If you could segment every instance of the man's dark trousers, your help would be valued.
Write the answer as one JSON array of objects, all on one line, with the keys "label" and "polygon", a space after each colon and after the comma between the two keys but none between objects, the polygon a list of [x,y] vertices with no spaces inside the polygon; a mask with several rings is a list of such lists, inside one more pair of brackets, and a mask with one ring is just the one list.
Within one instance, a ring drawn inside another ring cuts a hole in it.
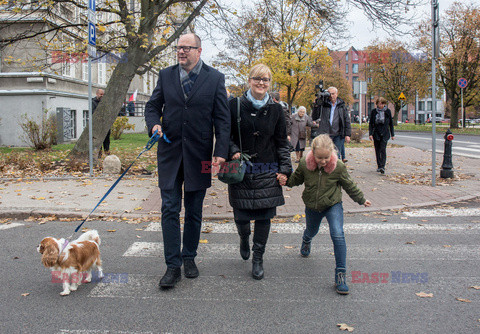
[{"label": "man's dark trousers", "polygon": [[182,266],[183,259],[195,259],[197,252],[201,230],[203,203],[206,193],[206,189],[195,191],[185,191],[184,196],[185,218],[184,225],[183,248],[180,252],[181,242],[180,222],[179,219],[181,208],[183,176],[183,168],[180,168],[179,172],[175,180],[173,189],[167,190],[161,190],[162,204],[162,221],[161,219],[164,248],[164,256],[168,268],[176,268]]}]

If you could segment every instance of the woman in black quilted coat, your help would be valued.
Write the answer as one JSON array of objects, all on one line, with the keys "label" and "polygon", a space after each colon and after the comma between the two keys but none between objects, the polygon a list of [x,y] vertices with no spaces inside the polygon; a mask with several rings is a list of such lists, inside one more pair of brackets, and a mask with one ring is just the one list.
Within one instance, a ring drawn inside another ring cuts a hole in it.
[{"label": "woman in black quilted coat", "polygon": [[263,266],[263,256],[269,233],[271,220],[276,214],[276,207],[285,203],[279,180],[287,178],[291,173],[292,169],[286,130],[286,123],[281,105],[273,101],[267,92],[270,86],[272,76],[270,70],[266,65],[258,64],[250,70],[248,82],[250,87],[239,99],[230,99],[229,104],[232,117],[232,129],[229,154],[232,159],[240,158],[240,147],[237,120],[237,103],[240,103],[240,128],[243,153],[251,156],[243,181],[239,183],[228,185],[229,201],[234,210],[234,216],[240,239],[240,253],[243,259],[247,260],[250,256],[250,250],[249,237],[251,233],[250,226],[250,221],[255,220],[254,234],[253,238],[252,275],[254,279],[262,279],[264,275]]}]

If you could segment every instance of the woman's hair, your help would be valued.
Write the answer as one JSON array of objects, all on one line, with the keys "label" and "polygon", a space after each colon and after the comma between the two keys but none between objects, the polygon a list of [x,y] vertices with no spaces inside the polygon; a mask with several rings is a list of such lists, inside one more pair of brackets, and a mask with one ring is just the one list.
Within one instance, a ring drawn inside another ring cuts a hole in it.
[{"label": "woman's hair", "polygon": [[301,111],[304,111],[306,114],[306,108],[304,106],[300,106],[297,111],[297,113]]},{"label": "woman's hair", "polygon": [[332,140],[328,134],[322,134],[317,136],[316,136],[311,143],[312,151],[315,151],[315,149],[323,149],[327,150],[332,153],[336,151],[336,148]]},{"label": "woman's hair", "polygon": [[387,101],[384,97],[379,97],[375,100],[377,101],[375,102],[378,107],[379,102],[380,103],[384,105],[387,105],[388,102]]},{"label": "woman's hair", "polygon": [[270,69],[267,65],[263,64],[257,64],[251,68],[249,74],[249,78],[256,77],[267,77],[271,79],[272,78],[272,74]]}]

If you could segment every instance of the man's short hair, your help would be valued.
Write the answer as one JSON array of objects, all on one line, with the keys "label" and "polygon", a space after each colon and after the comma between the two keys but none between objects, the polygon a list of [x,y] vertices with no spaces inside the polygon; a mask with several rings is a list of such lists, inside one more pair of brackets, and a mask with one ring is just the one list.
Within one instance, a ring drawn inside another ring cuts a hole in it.
[{"label": "man's short hair", "polygon": [[270,94],[271,97],[277,101],[280,101],[280,93],[277,91],[272,91]]},{"label": "man's short hair", "polygon": [[327,91],[330,91],[331,89],[335,90],[338,95],[338,89],[336,87],[332,86],[328,88],[327,87]]}]

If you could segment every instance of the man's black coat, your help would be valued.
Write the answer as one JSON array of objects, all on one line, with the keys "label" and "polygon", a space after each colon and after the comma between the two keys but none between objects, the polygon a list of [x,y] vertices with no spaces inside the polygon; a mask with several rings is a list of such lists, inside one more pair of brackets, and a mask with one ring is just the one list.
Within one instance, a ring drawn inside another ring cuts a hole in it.
[{"label": "man's black coat", "polygon": [[224,75],[211,67],[204,64],[187,99],[186,100],[180,83],[179,65],[172,66],[160,71],[157,85],[145,107],[145,118],[150,137],[152,129],[155,125],[160,124],[167,138],[172,143],[167,143],[163,138],[159,139],[157,153],[159,187],[164,190],[173,189],[173,185],[181,164],[183,162],[185,191],[195,191],[205,189],[211,186],[211,174],[205,171],[205,162],[211,162],[215,134],[215,150],[213,155],[227,159],[230,135],[230,112],[227,105],[227,99]]}]

